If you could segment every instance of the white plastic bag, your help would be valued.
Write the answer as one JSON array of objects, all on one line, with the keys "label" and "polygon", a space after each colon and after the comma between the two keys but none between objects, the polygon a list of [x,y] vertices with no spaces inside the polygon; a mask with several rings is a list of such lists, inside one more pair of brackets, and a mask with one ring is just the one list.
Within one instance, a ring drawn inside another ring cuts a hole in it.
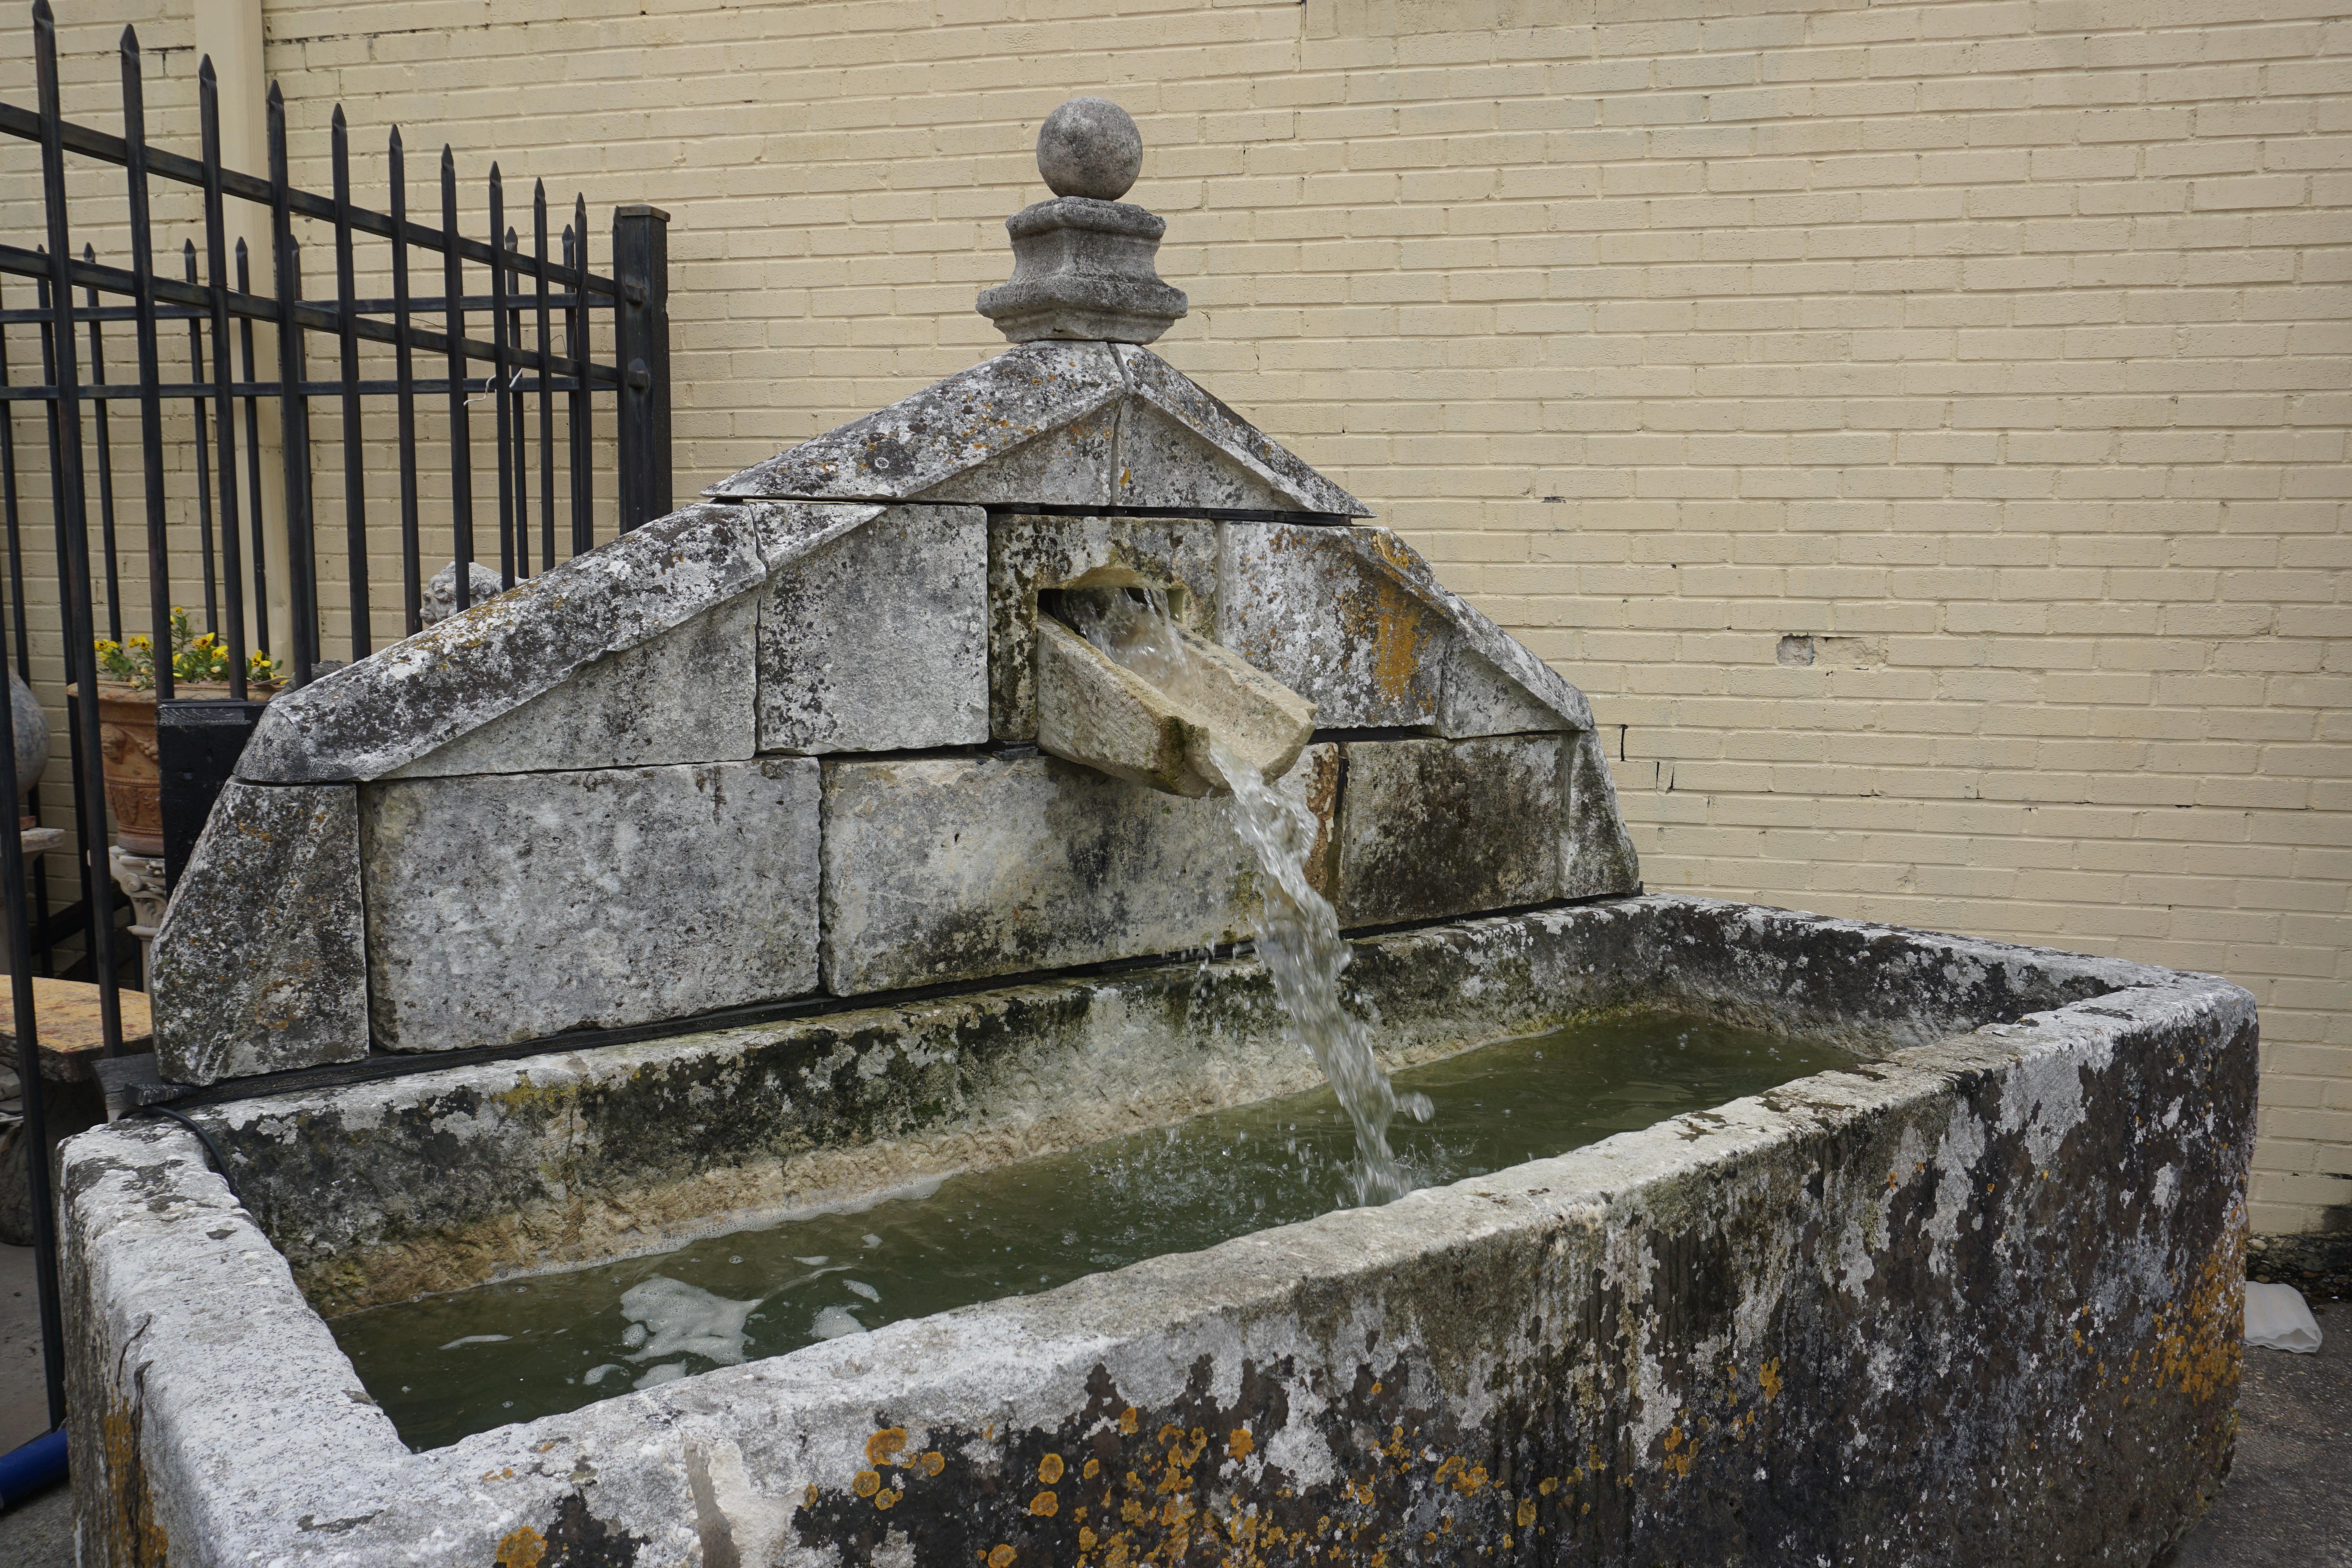
[{"label": "white plastic bag", "polygon": [[2303,1295],[2293,1286],[2249,1281],[2245,1286],[2244,1316],[2247,1344],[2300,1353],[2315,1353],[2321,1347],[2323,1334]]}]

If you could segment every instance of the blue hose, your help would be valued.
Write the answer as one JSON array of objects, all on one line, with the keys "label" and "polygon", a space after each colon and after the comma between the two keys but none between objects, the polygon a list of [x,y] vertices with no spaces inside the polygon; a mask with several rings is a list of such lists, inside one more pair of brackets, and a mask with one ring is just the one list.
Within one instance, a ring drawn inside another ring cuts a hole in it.
[{"label": "blue hose", "polygon": [[0,1456],[0,1511],[15,1506],[65,1479],[68,1472],[67,1433],[62,1427]]}]

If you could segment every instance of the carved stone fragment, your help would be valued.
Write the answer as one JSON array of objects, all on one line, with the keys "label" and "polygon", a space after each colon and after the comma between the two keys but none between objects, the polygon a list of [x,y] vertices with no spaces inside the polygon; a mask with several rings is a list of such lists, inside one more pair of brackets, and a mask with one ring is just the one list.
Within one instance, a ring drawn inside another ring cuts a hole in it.
[{"label": "carved stone fragment", "polygon": [[1204,637],[1215,626],[1218,569],[1216,524],[1193,520],[1024,515],[992,518],[989,561],[991,734],[999,741],[1026,742],[1036,738],[1034,698],[1035,641],[1040,593],[1077,588],[1143,587],[1162,592],[1178,624]]}]

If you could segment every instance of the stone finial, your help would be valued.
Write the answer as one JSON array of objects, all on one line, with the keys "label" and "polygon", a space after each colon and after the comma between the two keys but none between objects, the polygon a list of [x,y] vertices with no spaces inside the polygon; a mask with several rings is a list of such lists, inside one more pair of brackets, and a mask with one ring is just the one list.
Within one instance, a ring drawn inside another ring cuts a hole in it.
[{"label": "stone finial", "polygon": [[1054,338],[1149,344],[1187,312],[1187,297],[1158,278],[1155,255],[1166,223],[1141,207],[1119,202],[1141,171],[1142,142],[1134,121],[1121,107],[1104,99],[1087,97],[1066,101],[1045,119],[1037,140],[1037,168],[1056,199],[1033,205],[1007,220],[1016,263],[1009,282],[982,291],[976,306],[1013,342]]},{"label": "stone finial", "polygon": [[1036,163],[1041,174],[1056,196],[1078,196],[1116,203],[1130,190],[1140,172],[1143,148],[1139,131],[1127,110],[1109,100],[1083,96],[1063,103],[1043,121],[1036,142]]}]

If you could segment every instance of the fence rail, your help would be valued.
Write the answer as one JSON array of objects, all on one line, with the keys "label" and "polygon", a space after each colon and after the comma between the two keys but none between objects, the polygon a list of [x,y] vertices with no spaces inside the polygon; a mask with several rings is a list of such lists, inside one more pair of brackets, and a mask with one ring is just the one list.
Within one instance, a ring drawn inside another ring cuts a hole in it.
[{"label": "fence rail", "polygon": [[[205,669],[223,664],[227,699],[257,713],[279,663],[294,687],[420,627],[428,616],[426,533],[448,540],[456,611],[471,603],[478,545],[475,405],[488,401],[494,461],[480,462],[502,587],[593,547],[601,514],[624,531],[670,510],[666,213],[643,205],[614,210],[608,274],[594,270],[585,196],[557,215],[536,183],[519,236],[498,164],[488,170],[485,231],[464,233],[457,159],[446,144],[439,158],[437,226],[410,216],[404,149],[397,127],[388,132],[386,211],[353,199],[349,126],[338,105],[329,130],[330,193],[292,183],[285,100],[274,84],[266,100],[267,176],[224,165],[218,80],[208,58],[196,73],[200,146],[194,158],[148,142],[141,47],[131,28],[120,40],[121,134],[66,120],[50,0],[34,0],[35,108],[0,102],[0,142],[37,147],[43,232],[0,239],[0,521],[7,545],[0,667],[32,679],[34,645],[26,575],[34,489],[15,428],[19,407],[41,409],[57,584],[57,637],[68,684],[78,903],[53,912],[43,864],[15,833],[0,833],[0,897],[30,1149],[45,1146],[32,974],[57,967],[62,940],[81,936],[78,964],[98,986],[104,1055],[122,1052],[121,912],[107,804],[108,740],[94,697],[105,678],[96,644],[147,639],[154,701],[174,700],[174,589],[201,607]],[[89,237],[76,249],[68,161],[119,170],[122,222],[83,226],[127,235],[127,254],[102,258]],[[28,1158],[55,1419],[62,1419],[46,1158]],[[201,199],[173,269],[158,264],[153,199],[158,186],[189,188]],[[342,646],[325,647],[320,592],[321,552],[340,552],[345,595]],[[340,448],[340,526],[321,514],[314,479],[321,445]],[[307,293],[299,223],[327,226],[320,241],[332,293]],[[376,604],[369,566],[380,542],[401,563],[398,609]],[[19,800],[12,704],[0,700],[0,787]],[[389,417],[392,479],[372,471],[366,436]],[[266,237],[251,246],[232,232],[231,211],[266,210]],[[331,400],[338,426],[325,444],[310,429],[313,400]],[[419,456],[446,454],[434,472],[446,491],[427,500]],[[423,254],[429,293],[412,288],[411,253]],[[12,353],[11,331],[37,340],[37,353]],[[438,409],[438,446],[419,432]],[[126,639],[126,614],[145,623]]]}]

